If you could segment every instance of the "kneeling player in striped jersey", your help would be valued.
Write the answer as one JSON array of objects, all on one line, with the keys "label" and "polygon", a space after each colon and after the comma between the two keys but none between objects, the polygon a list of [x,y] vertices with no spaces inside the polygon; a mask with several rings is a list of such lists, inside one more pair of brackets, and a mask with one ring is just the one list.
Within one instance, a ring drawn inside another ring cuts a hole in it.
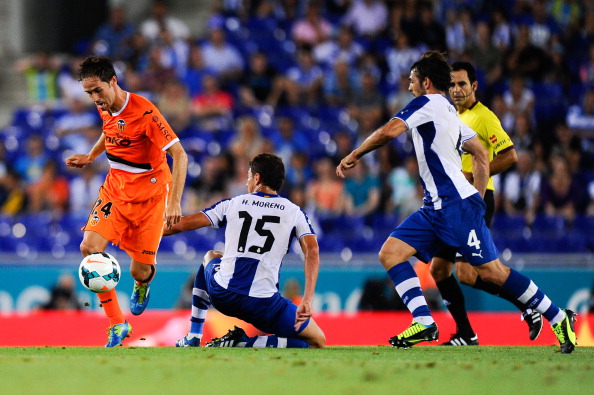
[{"label": "kneeling player in striped jersey", "polygon": [[[322,348],[325,343],[325,335],[312,317],[312,304],[319,268],[319,249],[315,233],[305,213],[295,204],[277,194],[285,178],[285,170],[281,158],[271,154],[259,154],[250,161],[247,177],[247,194],[223,200],[204,210],[185,217],[170,229],[165,229],[165,236],[208,226],[217,227],[225,226],[225,247],[223,252],[209,250],[197,272],[193,289],[192,313],[189,333],[175,344],[179,347],[200,346],[207,310],[211,305],[224,314],[238,318],[251,324],[261,331],[272,335],[248,337],[241,328],[235,328],[222,337],[214,339],[205,345],[212,347],[237,347]],[[305,259],[305,287],[302,303],[298,306],[280,294],[278,287],[281,264],[294,236],[298,237]]]}]

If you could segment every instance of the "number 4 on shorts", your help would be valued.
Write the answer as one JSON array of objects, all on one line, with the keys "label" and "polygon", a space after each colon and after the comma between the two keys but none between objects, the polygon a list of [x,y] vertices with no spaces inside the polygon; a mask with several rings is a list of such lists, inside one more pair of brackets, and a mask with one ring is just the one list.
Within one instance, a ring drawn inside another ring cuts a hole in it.
[{"label": "number 4 on shorts", "polygon": [[481,241],[477,238],[476,234],[475,229],[472,229],[469,233],[467,244],[467,245],[471,247],[475,247],[478,250],[480,250]]}]

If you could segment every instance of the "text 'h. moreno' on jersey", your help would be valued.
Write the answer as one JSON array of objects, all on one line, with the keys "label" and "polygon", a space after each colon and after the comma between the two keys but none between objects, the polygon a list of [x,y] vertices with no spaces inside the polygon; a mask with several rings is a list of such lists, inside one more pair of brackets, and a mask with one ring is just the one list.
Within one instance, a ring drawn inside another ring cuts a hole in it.
[{"label": "text 'h. moreno' on jersey", "polygon": [[256,192],[220,201],[202,212],[210,219],[213,227],[225,227],[225,248],[220,268],[214,277],[219,285],[234,292],[255,297],[269,297],[278,292],[279,275],[283,257],[288,251],[293,237],[301,238],[306,235],[315,234],[307,216],[303,210],[284,197]]},{"label": "text 'h. moreno' on jersey", "polygon": [[454,107],[453,107],[442,94],[430,94],[417,97],[393,117],[401,119],[412,132],[412,137],[419,166],[419,170],[424,190],[424,207],[438,210],[461,199],[465,199],[478,191],[466,180],[461,170],[461,147],[467,140],[476,137],[476,133],[461,122]]},{"label": "text 'h. moreno' on jersey", "polygon": [[166,150],[180,140],[153,103],[143,97],[127,91],[126,102],[118,113],[110,113],[106,111],[100,111],[105,137],[106,154],[111,168],[104,185],[111,196],[125,202],[136,202],[148,200],[152,197],[166,192],[172,177],[166,158]]}]

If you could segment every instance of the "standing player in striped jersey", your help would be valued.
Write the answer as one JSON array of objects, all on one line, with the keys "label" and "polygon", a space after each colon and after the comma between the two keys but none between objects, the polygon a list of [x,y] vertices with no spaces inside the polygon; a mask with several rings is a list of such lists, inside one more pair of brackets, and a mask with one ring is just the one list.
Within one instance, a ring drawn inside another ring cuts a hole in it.
[{"label": "standing player in striped jersey", "polygon": [[[130,303],[130,311],[137,316],[143,312],[149,301],[149,283],[154,277],[157,251],[162,235],[163,226],[171,227],[181,219],[181,200],[187,169],[187,156],[176,135],[154,104],[141,96],[123,90],[118,84],[118,79],[111,61],[103,56],[90,56],[80,64],[79,79],[84,90],[97,106],[103,123],[103,133],[89,153],[72,155],[66,159],[66,165],[73,167],[83,167],[91,163],[105,150],[110,166],[110,170],[84,228],[84,236],[80,248],[84,256],[97,252],[103,252],[109,242],[119,246],[131,256],[130,272],[135,281]],[[124,339],[133,330],[121,311],[115,290],[97,294],[110,323],[107,347],[121,346]],[[172,173],[166,159],[166,153],[173,157]]]},{"label": "standing player in striped jersey", "polygon": [[[448,342],[442,344],[448,346],[456,346],[479,345],[478,336],[473,330],[467,315],[463,293],[452,273],[453,268],[456,261],[456,273],[460,282],[501,297],[509,301],[522,311],[522,316],[528,325],[530,339],[534,340],[538,337],[543,326],[541,314],[531,309],[523,311],[523,305],[511,294],[491,283],[482,280],[472,266],[468,264],[463,256],[456,256],[456,249],[448,246],[438,252],[431,262],[431,272],[447,307],[456,323],[456,331]],[[478,84],[474,67],[468,62],[460,61],[452,64],[452,80],[449,92],[462,122],[472,128],[489,153],[489,175],[493,176],[506,170],[517,161],[517,155],[510,137],[503,129],[497,116],[477,99],[476,92]],[[495,207],[494,187],[492,178],[489,179],[484,197],[486,206],[485,223],[490,226]],[[470,155],[462,155],[462,169],[472,183],[472,163]]]},{"label": "standing player in striped jersey", "polygon": [[[225,226],[225,252],[208,251],[197,272],[193,289],[193,302],[189,333],[176,343],[176,347],[196,347],[200,346],[207,310],[211,304],[222,313],[250,323],[260,330],[271,335],[248,337],[243,329],[236,327],[225,335],[206,344],[207,347],[233,347],[322,348],[325,343],[325,335],[312,317],[312,305],[319,267],[319,248],[315,234],[307,216],[298,206],[277,194],[285,179],[285,170],[282,160],[274,154],[259,154],[250,161],[247,176],[247,194],[223,200],[200,212],[184,217],[170,229],[166,229],[164,234],[169,235],[209,226],[216,227]],[[293,237],[297,237],[305,258],[305,284],[302,302],[298,307],[279,293],[278,285],[282,260],[289,248]]]},{"label": "standing player in striped jersey", "polygon": [[[482,280],[493,283],[513,295],[525,308],[535,309],[549,321],[560,343],[562,353],[571,353],[577,344],[574,328],[575,313],[559,308],[526,276],[503,265],[498,258],[498,253],[484,219],[485,205],[483,198],[488,180],[489,168],[488,154],[472,129],[462,123],[453,107],[444,96],[451,84],[451,69],[444,55],[436,51],[426,52],[411,68],[409,89],[415,98],[407,106],[369,136],[362,144],[343,159],[337,168],[337,175],[344,177],[346,171],[357,165],[362,156],[381,147],[411,128],[424,192],[424,206],[405,219],[390,235],[380,250],[379,259],[394,283],[397,291],[413,316],[413,322],[407,329],[389,340],[394,347],[410,347],[420,342],[437,340],[439,332],[425,300],[418,277],[408,260],[414,255],[426,263],[445,245],[455,246],[477,271]],[[472,155],[474,186],[468,182],[461,170],[460,148]]]}]

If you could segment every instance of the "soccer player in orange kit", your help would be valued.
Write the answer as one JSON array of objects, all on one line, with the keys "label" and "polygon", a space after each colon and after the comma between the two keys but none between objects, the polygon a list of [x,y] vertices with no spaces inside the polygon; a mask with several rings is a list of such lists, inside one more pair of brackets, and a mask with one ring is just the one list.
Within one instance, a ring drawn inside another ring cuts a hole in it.
[{"label": "soccer player in orange kit", "polygon": [[[83,257],[95,252],[103,252],[110,241],[132,256],[130,271],[135,282],[129,308],[134,315],[142,314],[149,301],[149,284],[155,273],[156,255],[163,231],[163,226],[171,227],[181,219],[181,200],[187,169],[187,156],[178,138],[154,104],[141,96],[123,90],[120,86],[112,62],[105,56],[89,56],[80,64],[79,79],[84,90],[97,106],[103,123],[103,133],[89,153],[72,155],[66,159],[66,165],[73,167],[83,167],[91,163],[104,151],[111,166],[84,228],[84,237],[80,247]],[[133,330],[122,314],[115,290],[97,294],[110,323],[107,347],[121,346],[123,341]],[[167,162],[166,153],[173,157],[172,172]]]}]

